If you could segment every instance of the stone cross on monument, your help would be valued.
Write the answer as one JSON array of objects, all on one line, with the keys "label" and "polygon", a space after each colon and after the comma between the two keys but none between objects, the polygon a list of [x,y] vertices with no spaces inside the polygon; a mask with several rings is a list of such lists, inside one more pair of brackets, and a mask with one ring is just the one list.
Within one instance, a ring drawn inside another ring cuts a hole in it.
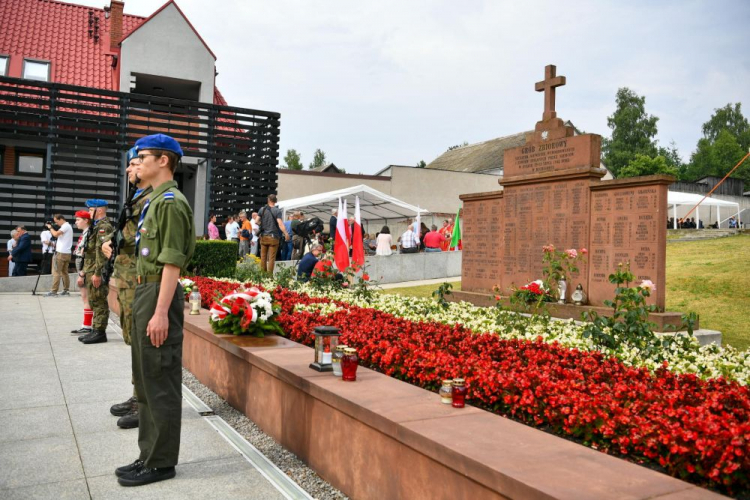
[{"label": "stone cross on monument", "polygon": [[566,78],[563,76],[556,76],[556,65],[547,65],[545,68],[545,80],[535,83],[535,89],[538,93],[542,91],[545,93],[544,100],[544,108],[543,121],[547,121],[556,117],[555,106],[555,88],[566,84]]}]

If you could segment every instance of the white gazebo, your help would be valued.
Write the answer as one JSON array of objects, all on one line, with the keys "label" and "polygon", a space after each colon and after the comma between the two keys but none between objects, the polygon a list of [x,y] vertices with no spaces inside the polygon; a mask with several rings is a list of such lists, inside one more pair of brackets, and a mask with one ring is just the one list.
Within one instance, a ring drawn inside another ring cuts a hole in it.
[{"label": "white gazebo", "polygon": [[700,221],[700,211],[701,207],[715,207],[717,211],[717,219],[720,228],[722,223],[721,212],[721,207],[725,208],[730,216],[735,214],[737,218],[738,228],[741,221],[739,203],[716,199],[707,196],[703,201],[704,195],[699,194],[668,191],[668,207],[672,209],[674,229],[677,229],[677,206],[686,206],[693,207],[703,200],[702,203],[695,209],[695,216],[696,220]]},{"label": "white gazebo", "polygon": [[422,215],[429,214],[429,211],[410,204],[374,189],[366,185],[359,185],[351,187],[292,199],[280,201],[277,206],[282,210],[285,220],[288,211],[302,210],[306,217],[315,216],[319,218],[324,222],[328,222],[333,210],[338,208],[338,199],[347,200],[348,214],[353,216],[356,196],[360,198],[360,216],[363,221],[382,221],[386,223],[390,220],[396,220],[416,217],[418,213]]}]

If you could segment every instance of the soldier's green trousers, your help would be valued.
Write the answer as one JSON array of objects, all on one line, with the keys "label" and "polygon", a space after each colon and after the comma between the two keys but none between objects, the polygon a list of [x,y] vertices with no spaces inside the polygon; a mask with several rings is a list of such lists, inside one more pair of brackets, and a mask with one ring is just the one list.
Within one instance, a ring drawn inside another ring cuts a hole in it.
[{"label": "soldier's green trousers", "polygon": [[136,287],[133,305],[132,354],[132,366],[139,406],[139,446],[141,453],[139,458],[145,462],[145,466],[151,468],[173,467],[177,464],[180,444],[182,397],[182,352],[184,309],[185,303],[183,289],[178,283],[168,313],[169,325],[168,336],[164,344],[158,348],[154,347],[146,333],[148,323],[151,319],[155,310],[160,288],[160,283],[143,283]]},{"label": "soldier's green trousers", "polygon": [[87,274],[85,278],[88,292],[88,299],[90,306],[93,311],[93,317],[92,326],[93,330],[105,332],[107,328],[109,317],[109,307],[107,299],[109,290],[109,286],[103,283],[98,288],[93,285],[93,274]]},{"label": "soldier's green trousers", "polygon": [[135,288],[125,287],[118,287],[118,302],[120,311],[119,315],[123,338],[127,345],[131,345],[133,313],[132,313],[135,294]]}]

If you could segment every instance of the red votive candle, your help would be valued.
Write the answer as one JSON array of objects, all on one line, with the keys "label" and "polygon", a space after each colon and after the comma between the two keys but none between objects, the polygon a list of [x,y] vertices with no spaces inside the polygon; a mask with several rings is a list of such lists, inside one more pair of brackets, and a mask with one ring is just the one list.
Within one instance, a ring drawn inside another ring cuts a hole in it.
[{"label": "red votive candle", "polygon": [[467,392],[464,379],[457,378],[453,380],[452,395],[452,406],[456,408],[463,408],[465,405],[465,400]]},{"label": "red votive candle", "polygon": [[352,348],[346,348],[344,351],[344,356],[341,361],[342,375],[343,381],[356,381],[356,373],[358,365],[358,359],[356,349]]}]

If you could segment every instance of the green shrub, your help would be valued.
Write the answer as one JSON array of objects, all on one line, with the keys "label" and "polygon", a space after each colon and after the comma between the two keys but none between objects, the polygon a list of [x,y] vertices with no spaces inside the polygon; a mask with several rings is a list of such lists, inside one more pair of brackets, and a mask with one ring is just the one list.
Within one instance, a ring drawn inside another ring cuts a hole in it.
[{"label": "green shrub", "polygon": [[200,240],[196,242],[194,254],[188,266],[188,271],[195,275],[220,278],[234,278],[238,255],[238,243],[233,241],[213,240]]}]

